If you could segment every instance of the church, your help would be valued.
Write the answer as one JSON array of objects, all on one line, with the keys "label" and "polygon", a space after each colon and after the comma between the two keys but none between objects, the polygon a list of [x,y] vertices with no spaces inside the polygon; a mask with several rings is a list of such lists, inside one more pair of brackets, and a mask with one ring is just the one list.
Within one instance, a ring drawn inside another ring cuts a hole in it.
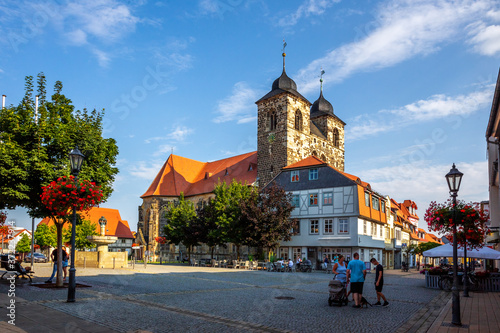
[{"label": "church", "polygon": [[[283,51],[283,66],[281,75],[273,83],[270,91],[256,102],[258,115],[257,138],[257,151],[210,162],[202,162],[171,154],[168,158],[147,190],[141,197],[143,202],[139,208],[138,231],[139,241],[153,257],[159,256],[172,259],[179,255],[182,250],[178,246],[159,244],[155,239],[161,235],[166,221],[164,217],[169,202],[178,200],[181,193],[196,205],[201,205],[211,197],[215,185],[220,181],[229,183],[233,180],[262,188],[274,179],[283,168],[296,163],[308,157],[313,156],[343,172],[344,170],[344,123],[334,112],[332,104],[324,98],[322,88],[323,80],[320,78],[319,97],[313,104],[299,93],[295,82],[286,74],[285,65],[286,55]],[[231,254],[234,250],[230,245],[228,249],[220,249],[219,254]],[[208,253],[203,245],[192,253]]]}]

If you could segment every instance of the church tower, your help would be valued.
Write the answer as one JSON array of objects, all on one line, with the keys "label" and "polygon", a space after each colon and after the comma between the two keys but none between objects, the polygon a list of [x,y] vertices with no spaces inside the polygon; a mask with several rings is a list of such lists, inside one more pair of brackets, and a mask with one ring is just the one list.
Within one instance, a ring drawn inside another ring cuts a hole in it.
[{"label": "church tower", "polygon": [[282,168],[312,155],[319,158],[342,171],[344,170],[344,122],[334,115],[332,105],[322,95],[322,78],[320,98],[312,104],[297,91],[296,83],[287,76],[285,69],[285,42],[283,50],[283,68],[281,76],[273,82],[272,90],[256,102],[258,109],[258,140],[257,157],[259,186],[262,187],[269,183],[279,172]]}]

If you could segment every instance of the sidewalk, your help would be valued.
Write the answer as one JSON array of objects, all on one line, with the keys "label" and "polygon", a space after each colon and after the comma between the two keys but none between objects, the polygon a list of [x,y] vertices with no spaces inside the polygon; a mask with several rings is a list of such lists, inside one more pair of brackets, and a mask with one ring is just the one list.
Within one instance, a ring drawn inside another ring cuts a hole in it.
[{"label": "sidewalk", "polygon": [[[472,332],[500,332],[500,293],[471,293],[469,298],[461,297],[461,318],[463,327],[456,327],[451,325],[451,293],[442,291],[418,311],[403,325],[398,328],[395,332],[428,333],[455,332],[459,333]],[[66,332],[99,333],[107,332],[114,333],[127,331],[110,322],[107,326],[97,324],[95,321],[85,320],[44,305],[45,297],[40,297],[41,301],[31,302],[16,295],[15,327],[7,323],[8,317],[0,318],[0,332],[26,333],[45,332],[51,333]],[[6,310],[10,300],[7,294],[2,292],[0,296],[0,309]],[[389,271],[388,275],[397,275],[404,279],[419,273],[411,272]],[[37,267],[40,281],[50,272],[50,266]],[[209,315],[202,317],[193,317],[193,321],[201,318],[203,323],[209,323],[209,319],[214,321],[216,317]],[[178,271],[182,270],[194,272],[202,269],[171,267],[168,271]],[[178,315],[194,315],[192,311],[188,312],[189,308],[183,306]],[[240,331],[255,331],[270,332],[270,329],[255,330],[250,327],[246,327]],[[103,271],[87,269],[85,275],[90,276]],[[115,270],[113,274],[128,274],[129,270]],[[347,311],[351,309],[345,308],[327,312],[334,315],[343,310]],[[176,308],[169,306],[165,314],[171,314]],[[130,330],[126,333],[145,333],[149,331]],[[83,304],[82,303],[67,303],[69,308],[74,309],[73,305]],[[152,271],[159,271],[160,267],[150,267]],[[273,332],[285,332],[277,328],[273,328]],[[102,302],[106,299],[95,298],[96,302]],[[154,332],[157,327],[151,326],[149,330]],[[152,311],[159,308],[152,307],[147,311]],[[203,282],[208,282],[207,277],[203,277]],[[287,276],[275,274],[271,277]],[[37,288],[31,292],[38,293]],[[314,275],[307,275],[307,277],[314,277]],[[241,281],[238,276],[236,282]],[[189,293],[194,293],[189,288]],[[319,303],[314,303],[316,307]]]},{"label": "sidewalk", "polygon": [[469,292],[470,297],[460,297],[460,307],[462,327],[458,327],[451,324],[452,314],[452,301],[450,292],[450,299],[436,320],[427,332],[432,333],[441,333],[452,332],[456,333],[479,332],[500,332],[500,293],[487,292],[481,293]]},{"label": "sidewalk", "polygon": [[465,333],[488,332],[495,333],[500,332],[500,293],[488,292],[469,292],[470,297],[460,297],[460,306],[462,327],[451,324],[452,314],[452,297],[451,292],[444,292],[444,291],[425,307],[418,312],[404,325],[397,330],[398,333]]}]

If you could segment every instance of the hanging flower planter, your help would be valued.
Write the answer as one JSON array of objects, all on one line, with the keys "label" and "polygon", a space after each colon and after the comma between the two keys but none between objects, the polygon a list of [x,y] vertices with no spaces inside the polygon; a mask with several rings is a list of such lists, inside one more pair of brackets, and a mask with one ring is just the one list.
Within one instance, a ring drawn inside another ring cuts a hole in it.
[{"label": "hanging flower planter", "polygon": [[65,176],[59,178],[48,185],[42,188],[41,201],[55,216],[62,216],[67,215],[70,209],[76,208],[77,211],[86,211],[98,205],[103,200],[103,194],[101,188],[94,183],[87,180],[82,180],[78,179],[78,183],[75,182],[75,176]]}]

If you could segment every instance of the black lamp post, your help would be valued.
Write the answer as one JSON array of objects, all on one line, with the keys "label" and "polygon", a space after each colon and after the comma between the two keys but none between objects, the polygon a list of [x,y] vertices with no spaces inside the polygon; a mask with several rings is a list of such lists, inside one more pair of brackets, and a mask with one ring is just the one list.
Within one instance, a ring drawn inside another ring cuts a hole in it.
[{"label": "black lamp post", "polygon": [[453,199],[453,259],[454,263],[453,272],[452,300],[452,324],[456,325],[461,326],[460,307],[460,297],[458,289],[458,264],[457,241],[456,214],[456,200],[457,194],[459,190],[463,174],[456,168],[454,163],[449,173],[445,176],[448,183],[450,194]]},{"label": "black lamp post", "polygon": [[[67,302],[75,302],[76,286],[75,252],[76,222],[76,208],[74,205],[73,210],[72,226],[71,243],[71,259],[69,273],[69,278],[68,297]],[[75,177],[75,183],[77,184],[78,177],[84,157],[84,156],[76,146],[69,154],[71,166],[71,172]]]}]

